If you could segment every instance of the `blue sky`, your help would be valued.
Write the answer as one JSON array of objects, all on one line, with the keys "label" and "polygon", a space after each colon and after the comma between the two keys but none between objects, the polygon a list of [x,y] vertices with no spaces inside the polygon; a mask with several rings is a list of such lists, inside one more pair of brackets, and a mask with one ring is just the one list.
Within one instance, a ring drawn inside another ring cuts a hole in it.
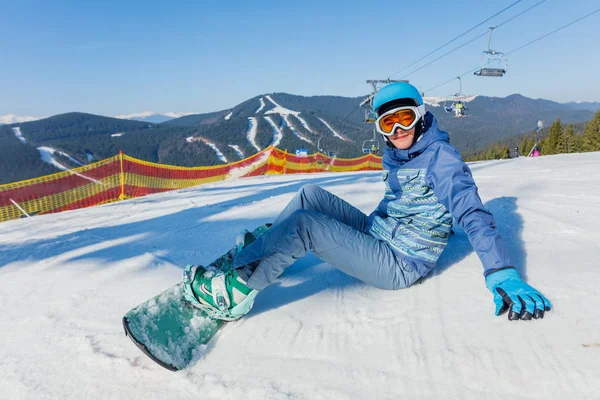
[{"label": "blue sky", "polygon": [[[365,79],[385,78],[516,1],[377,1],[222,1],[59,1],[0,0],[2,15],[0,28],[0,115],[10,114],[42,116],[74,111],[111,115],[147,111],[207,112],[230,108],[247,99],[263,93],[284,92],[301,95],[323,95],[360,96],[370,91]],[[510,56],[508,73],[501,79],[464,76],[463,93],[498,96],[520,93],[529,97],[561,101],[600,101],[600,79],[597,74],[599,62],[600,12]],[[600,7],[598,0],[548,0],[539,6],[495,31],[491,47],[505,53]],[[487,47],[487,38],[483,37],[407,78],[423,91],[478,66],[481,52]],[[480,34],[540,1],[524,0],[512,8],[420,63],[416,67]],[[458,80],[425,94],[429,96],[445,96],[458,91]],[[414,67],[394,76],[400,78]]]}]

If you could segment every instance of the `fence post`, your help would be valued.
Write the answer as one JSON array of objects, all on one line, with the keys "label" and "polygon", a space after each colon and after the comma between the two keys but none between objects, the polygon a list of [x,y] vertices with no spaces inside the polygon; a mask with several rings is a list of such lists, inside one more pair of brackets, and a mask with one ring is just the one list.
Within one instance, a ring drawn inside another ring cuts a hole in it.
[{"label": "fence post", "polygon": [[124,180],[125,182],[123,163],[123,152],[121,149],[119,154],[120,164],[120,172],[121,188],[121,192],[118,200],[122,200],[125,199],[124,188]]}]

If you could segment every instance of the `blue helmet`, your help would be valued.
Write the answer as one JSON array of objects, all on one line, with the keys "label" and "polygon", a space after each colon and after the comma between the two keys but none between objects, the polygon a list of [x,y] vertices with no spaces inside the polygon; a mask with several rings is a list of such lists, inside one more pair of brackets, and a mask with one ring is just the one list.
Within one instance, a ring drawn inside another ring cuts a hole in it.
[{"label": "blue helmet", "polygon": [[[421,95],[416,87],[406,82],[395,82],[385,86],[376,93],[373,99],[373,110],[376,116],[378,116],[385,111],[397,106],[406,106],[410,105],[415,106],[425,106]],[[386,106],[385,109],[380,110],[381,106],[388,104],[390,107]]]}]

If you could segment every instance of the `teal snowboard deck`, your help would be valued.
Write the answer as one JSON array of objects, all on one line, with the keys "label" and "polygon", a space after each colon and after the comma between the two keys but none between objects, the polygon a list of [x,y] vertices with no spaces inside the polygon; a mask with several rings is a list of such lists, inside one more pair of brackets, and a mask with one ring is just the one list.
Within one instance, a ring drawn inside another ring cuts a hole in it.
[{"label": "teal snowboard deck", "polygon": [[183,283],[179,283],[157,296],[139,305],[127,313],[123,319],[125,334],[148,356],[160,365],[172,371],[176,371],[186,367],[193,359],[202,355],[204,347],[226,322],[212,319],[203,311],[195,307],[185,299],[183,292]]},{"label": "teal snowboard deck", "polygon": [[[194,306],[184,295],[184,283],[180,282],[167,290],[130,310],[124,317],[122,321],[125,333],[136,345],[140,350],[158,364],[172,371],[181,370],[200,357],[206,352],[206,346],[216,333],[225,325],[225,321],[211,318],[202,310]],[[209,265],[224,270],[231,268],[233,259],[237,253],[237,247],[229,251]],[[253,242],[255,238],[267,230],[270,224],[256,228],[253,232],[246,233],[243,240],[243,247]]]}]

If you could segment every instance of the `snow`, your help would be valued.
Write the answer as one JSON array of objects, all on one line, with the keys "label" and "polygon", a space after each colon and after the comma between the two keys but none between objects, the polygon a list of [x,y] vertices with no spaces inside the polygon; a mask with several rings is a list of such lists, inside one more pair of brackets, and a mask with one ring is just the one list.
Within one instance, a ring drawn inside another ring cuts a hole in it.
[{"label": "snow", "polygon": [[159,115],[161,114],[155,112],[149,111],[144,111],[146,112],[135,113],[123,115],[118,115],[114,118],[123,119],[146,118],[149,117]]},{"label": "snow", "polygon": [[20,127],[13,127],[12,129],[15,135],[22,143],[27,144],[27,141],[22,134]]},{"label": "snow", "polygon": [[231,117],[233,113],[233,110],[227,114],[224,118],[225,120],[229,120]]},{"label": "snow", "polygon": [[338,137],[340,139],[345,141],[347,140],[336,131],[323,119],[319,117],[317,118],[333,133],[334,137]]},{"label": "snow", "polygon": [[184,116],[200,114],[200,112],[167,112],[162,114],[165,115],[165,116],[173,118],[179,118]]},{"label": "snow", "polygon": [[56,153],[68,158],[72,162],[80,166],[83,166],[83,164],[66,153],[54,149],[46,146],[42,146],[37,148],[40,153],[41,159],[45,162],[53,165],[62,170],[67,170],[68,168],[64,166],[54,159],[53,155]]},{"label": "snow", "polygon": [[111,137],[119,137],[124,135],[126,133],[122,132],[118,132],[120,133],[111,134]]},{"label": "snow", "polygon": [[208,146],[212,148],[215,153],[220,161],[224,163],[228,163],[228,161],[227,159],[220,150],[215,144],[207,141],[204,142],[208,145]]},{"label": "snow", "polygon": [[54,166],[61,170],[68,171],[72,174],[79,176],[97,184],[103,185],[105,184],[101,182],[85,175],[74,171],[65,166],[60,163],[54,158],[54,154],[57,153],[68,158],[72,162],[80,166],[83,166],[83,164],[66,153],[54,149],[46,146],[36,147],[40,153],[41,160]]},{"label": "snow", "polygon": [[0,116],[0,124],[10,124],[27,122],[39,120],[45,118],[45,117],[20,116],[19,116],[12,114],[6,114],[8,115]]},{"label": "snow", "polygon": [[263,98],[261,98],[263,97],[259,98],[260,105],[258,109],[255,112],[255,114],[257,114],[265,107],[265,103]]},{"label": "snow", "polygon": [[189,115],[198,114],[198,112],[173,112],[159,113],[151,111],[147,111],[143,112],[137,113],[118,115],[113,118],[124,119],[130,119],[145,118],[157,116],[163,116],[173,118],[177,118]]},{"label": "snow", "polygon": [[273,140],[270,145],[274,146],[274,147],[278,146],[283,137],[282,131],[280,126],[279,128],[269,116],[264,116],[264,117],[272,127],[273,131]]},{"label": "snow", "polygon": [[283,117],[290,115],[292,115],[299,120],[306,130],[312,133],[314,133],[303,118],[300,117],[300,112],[291,110],[281,106],[270,97],[270,95],[265,96],[275,107],[271,109],[264,113],[265,115],[272,114],[279,114]]},{"label": "snow", "polygon": [[220,161],[224,163],[228,163],[227,159],[215,144],[211,142],[207,139],[202,137],[195,137],[191,136],[186,138],[186,142],[191,143],[195,141],[204,143],[205,144],[209,146],[215,153]]},{"label": "snow", "polygon": [[299,120],[304,127],[305,129],[314,134],[315,134],[304,119],[299,115],[300,113],[296,114],[293,114],[294,117]]},{"label": "snow", "polygon": [[600,392],[600,297],[598,291],[597,249],[600,238],[600,181],[594,173],[600,160],[600,152],[474,163],[470,165],[485,205],[492,211],[513,260],[527,280],[553,301],[554,309],[541,320],[510,322],[493,314],[492,294],[485,288],[481,264],[462,230],[457,229],[433,274],[419,284],[400,291],[384,291],[367,286],[310,255],[288,268],[279,280],[259,294],[250,314],[237,322],[227,324],[192,365],[182,372],[172,373],[152,362],[122,333],[121,318],[131,308],[179,282],[185,263],[208,263],[229,249],[240,231],[272,220],[304,183],[316,183],[368,213],[375,208],[385,192],[378,172],[304,174],[235,179],[100,206],[0,223],[0,392],[5,399],[190,399],[519,399],[597,399]]},{"label": "snow", "polygon": [[248,125],[248,129],[246,135],[246,137],[249,142],[257,151],[261,151],[261,148],[259,147],[255,141],[257,130],[258,125],[257,120],[255,117],[248,117],[249,124]]},{"label": "snow", "polygon": [[282,118],[284,122],[290,129],[294,135],[300,139],[309,143],[313,144],[313,142],[302,135],[298,132],[289,119],[289,115],[282,115]]},{"label": "snow", "polygon": [[227,146],[232,147],[230,148],[234,149],[234,150],[240,159],[244,159],[245,157],[244,153],[243,152],[239,147],[238,145],[231,145],[231,144]]}]

